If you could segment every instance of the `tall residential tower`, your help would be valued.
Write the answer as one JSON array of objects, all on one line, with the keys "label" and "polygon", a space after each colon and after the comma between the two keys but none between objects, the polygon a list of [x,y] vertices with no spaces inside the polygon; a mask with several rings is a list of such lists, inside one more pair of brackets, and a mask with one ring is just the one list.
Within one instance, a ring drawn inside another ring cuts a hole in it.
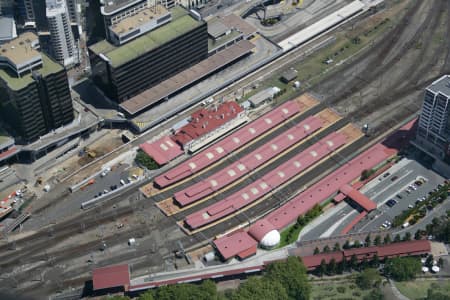
[{"label": "tall residential tower", "polygon": [[78,53],[72,32],[70,19],[65,0],[46,0],[46,17],[47,15],[49,29],[52,47],[53,55],[57,61],[65,66],[69,66],[78,63]]},{"label": "tall residential tower", "polygon": [[433,156],[442,160],[450,161],[450,120],[449,116],[450,112],[450,75],[444,75],[426,88],[419,122],[418,126],[416,139],[415,143],[421,148]]}]

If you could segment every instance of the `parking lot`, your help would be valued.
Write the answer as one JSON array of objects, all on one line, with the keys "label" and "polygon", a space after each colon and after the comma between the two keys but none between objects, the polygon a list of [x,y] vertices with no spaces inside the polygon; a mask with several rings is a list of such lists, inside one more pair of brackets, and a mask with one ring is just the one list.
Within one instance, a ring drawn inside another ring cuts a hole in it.
[{"label": "parking lot", "polygon": [[[374,230],[387,229],[389,226],[384,227],[381,225],[387,221],[392,222],[393,218],[404,210],[408,209],[408,205],[415,205],[417,200],[424,197],[439,184],[445,179],[416,161],[404,158],[385,172],[381,174],[359,190],[373,201],[377,203],[378,209],[371,213],[357,224],[354,227],[350,232],[365,232]],[[341,202],[340,204],[326,212],[307,225],[301,233],[300,240],[306,240],[329,237],[341,234],[342,230],[355,219],[360,212],[346,202]],[[422,178],[426,181],[415,190],[410,188],[408,192],[406,191],[409,185]],[[391,207],[385,204],[391,199],[397,202]],[[428,214],[433,214],[435,211],[429,211]]]},{"label": "parking lot", "polygon": [[137,179],[137,176],[133,176],[134,172],[133,171],[128,164],[121,164],[95,177],[93,183],[91,184],[88,183],[78,191],[74,193],[79,197],[86,200],[92,199],[108,193],[115,190],[121,186]]},{"label": "parking lot", "polygon": [[[385,221],[392,222],[393,218],[398,215],[403,211],[416,205],[418,201],[423,201],[431,190],[435,189],[438,184],[444,183],[444,178],[437,174],[433,171],[424,167],[416,161],[410,160],[405,158],[361,189],[364,194],[377,203],[378,207],[377,211],[371,215],[371,219],[367,222],[362,222],[355,227],[353,231],[367,231],[388,228]],[[433,211],[428,211],[428,214],[433,213]]]}]

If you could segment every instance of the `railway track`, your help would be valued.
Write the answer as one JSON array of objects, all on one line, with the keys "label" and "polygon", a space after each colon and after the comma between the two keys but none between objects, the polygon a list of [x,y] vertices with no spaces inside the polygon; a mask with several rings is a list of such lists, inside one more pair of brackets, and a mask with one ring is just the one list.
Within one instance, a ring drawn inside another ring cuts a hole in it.
[{"label": "railway track", "polygon": [[[44,268],[50,268],[55,265],[68,262],[77,257],[81,257],[98,247],[98,241],[83,243],[70,249],[63,249],[46,253],[44,252],[50,240],[48,235],[52,235],[52,243],[62,241],[82,230],[80,223],[85,223],[83,230],[88,230],[121,217],[130,215],[135,211],[128,207],[118,209],[117,213],[97,210],[89,211],[78,218],[53,225],[33,235],[16,241],[14,245],[10,243],[0,246],[1,259],[0,268],[5,271],[10,270],[17,265],[41,261],[40,266],[16,273],[17,279],[26,280],[32,274],[36,274]],[[418,57],[422,58],[418,67],[408,67],[404,73],[411,72],[410,78],[399,78],[395,83],[400,84],[397,89],[383,92],[366,106],[360,107],[352,113],[356,119],[361,119],[376,112],[378,108],[392,105],[398,108],[393,117],[380,123],[379,127],[375,129],[375,133],[382,132],[400,120],[417,112],[420,107],[413,107],[409,109],[398,109],[406,106],[403,102],[406,97],[411,97],[435,79],[433,78],[425,78],[424,74],[439,63],[439,57],[434,55],[438,50],[434,50],[432,55],[426,55],[430,50],[428,44],[420,50]],[[368,75],[367,79],[363,82],[355,76],[348,88],[340,89],[338,95],[332,99],[331,104],[339,104],[345,99],[370,86],[380,76],[392,70],[401,60],[401,55],[395,55],[389,60],[389,64],[379,64],[392,51],[389,47],[393,47],[393,43],[403,34],[408,24],[400,22],[399,29],[395,28],[386,34],[371,50],[374,54],[366,56],[362,55],[342,67],[350,69],[356,64],[366,61],[367,65],[373,67],[373,72],[366,71],[360,74]],[[35,288],[44,288],[48,291],[53,291],[61,287],[57,285],[71,285],[82,284],[87,277],[85,273],[89,270],[90,266],[80,266],[62,274],[60,283],[53,283],[47,282],[44,287],[33,285],[28,286],[25,290],[31,290]],[[432,36],[437,23],[442,18],[437,18],[436,14],[440,11],[450,11],[450,3],[443,5],[441,0],[437,0],[433,3],[425,20],[413,37],[415,39],[424,35]],[[411,20],[420,7],[420,1],[416,1],[402,20]],[[440,71],[448,71],[450,66],[448,47],[445,56],[445,61]],[[109,261],[133,259],[135,255],[125,254]],[[145,235],[147,225],[133,227],[133,232],[141,232]],[[410,51],[414,44],[410,41],[402,47],[402,51]],[[205,237],[199,236],[188,238],[182,240],[187,243],[193,238],[195,242]],[[447,45],[449,40],[450,24],[447,24],[446,37]],[[116,239],[122,242],[129,232],[125,232]],[[277,196],[284,197],[293,191],[287,190]],[[104,237],[109,242],[114,243],[114,239],[110,237]],[[14,251],[8,250],[14,246],[22,249]],[[334,73],[330,78],[324,80],[337,80]],[[151,205],[151,201],[146,200],[147,205]],[[48,260],[48,254],[53,258]],[[91,220],[96,216],[97,220]],[[165,220],[170,221],[167,217]]]}]

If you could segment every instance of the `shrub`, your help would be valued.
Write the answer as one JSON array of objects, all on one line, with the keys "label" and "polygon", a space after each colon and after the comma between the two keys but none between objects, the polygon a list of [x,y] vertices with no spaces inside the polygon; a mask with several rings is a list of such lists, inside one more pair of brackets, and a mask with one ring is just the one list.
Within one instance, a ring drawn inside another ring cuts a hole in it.
[{"label": "shrub", "polygon": [[159,166],[153,158],[149,156],[144,152],[142,150],[138,150],[137,153],[135,160],[138,164],[150,170],[154,170],[159,168]]},{"label": "shrub", "polygon": [[338,292],[343,294],[344,292],[345,294],[346,288],[343,286],[338,286],[336,289]]}]

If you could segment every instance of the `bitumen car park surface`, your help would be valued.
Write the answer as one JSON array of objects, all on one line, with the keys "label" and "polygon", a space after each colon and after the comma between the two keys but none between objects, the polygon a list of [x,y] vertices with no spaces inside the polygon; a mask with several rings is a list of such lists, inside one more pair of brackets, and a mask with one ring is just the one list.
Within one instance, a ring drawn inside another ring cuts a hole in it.
[{"label": "bitumen car park surface", "polygon": [[[383,174],[373,181],[373,187],[367,185],[367,190],[363,189],[363,191],[368,197],[377,202],[378,206],[377,213],[373,218],[361,226],[360,230],[368,231],[386,228],[381,225],[386,221],[392,222],[395,216],[399,215],[403,211],[409,209],[409,205],[415,206],[417,201],[421,201],[427,197],[429,192],[444,182],[444,178],[437,174],[432,170],[426,168],[417,162],[409,159],[404,159],[390,169],[384,173],[390,172],[390,175],[384,178]],[[385,203],[393,198],[398,203],[390,207]],[[426,181],[422,184],[418,186],[413,183],[422,177]],[[395,175],[398,179],[392,180]],[[428,211],[427,214],[433,213]],[[415,187],[409,187],[410,185]]]},{"label": "bitumen car park surface", "polygon": [[106,193],[104,192],[110,193],[112,189],[111,188],[115,189],[121,186],[121,180],[128,184],[128,179],[132,179],[129,173],[129,166],[124,164],[123,164],[108,172],[102,176],[103,175],[96,176],[94,184],[87,186],[82,190],[76,191],[77,197],[81,198],[85,201],[98,197]]},{"label": "bitumen car park surface", "polygon": [[[380,230],[380,228],[387,229],[381,225],[387,221],[392,222],[395,216],[400,214],[404,210],[408,209],[408,205],[414,205],[418,199],[428,195],[428,193],[439,185],[444,182],[444,178],[437,174],[432,170],[426,168],[416,161],[404,158],[388,170],[381,174],[375,178],[360,190],[364,194],[377,204],[378,208],[360,221],[350,232],[364,232]],[[339,235],[342,231],[360,212],[346,202],[344,202],[320,216],[302,231],[300,236],[300,240],[309,240],[324,237]],[[426,179],[425,183],[410,192],[406,192],[407,187],[414,183],[417,179],[422,177]],[[391,199],[395,200],[397,203],[391,207],[385,204]],[[428,211],[427,214],[432,214],[434,211]],[[396,196],[400,195],[401,199]]]}]

